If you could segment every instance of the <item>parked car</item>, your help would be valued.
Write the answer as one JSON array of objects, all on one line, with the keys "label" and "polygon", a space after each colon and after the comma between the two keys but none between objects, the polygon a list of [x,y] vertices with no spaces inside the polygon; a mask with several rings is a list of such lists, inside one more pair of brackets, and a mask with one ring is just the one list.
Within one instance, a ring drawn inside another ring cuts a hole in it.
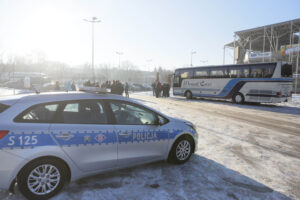
[{"label": "parked car", "polygon": [[45,199],[50,198],[57,194],[66,183],[85,177],[111,170],[147,163],[159,160],[165,160],[175,163],[185,163],[196,150],[198,137],[195,127],[192,123],[170,117],[142,104],[119,95],[105,94],[97,94],[89,92],[61,92],[59,93],[48,93],[20,95],[0,98],[0,155],[1,159],[0,172],[0,188],[13,190],[16,181],[22,194],[29,199]]}]

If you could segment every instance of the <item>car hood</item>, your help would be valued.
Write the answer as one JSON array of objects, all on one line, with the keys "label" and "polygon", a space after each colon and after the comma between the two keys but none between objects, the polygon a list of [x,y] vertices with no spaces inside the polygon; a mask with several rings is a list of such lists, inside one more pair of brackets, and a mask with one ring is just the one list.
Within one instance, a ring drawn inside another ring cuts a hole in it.
[{"label": "car hood", "polygon": [[192,123],[190,122],[189,121],[177,118],[169,117],[170,120],[174,122],[188,123]]}]

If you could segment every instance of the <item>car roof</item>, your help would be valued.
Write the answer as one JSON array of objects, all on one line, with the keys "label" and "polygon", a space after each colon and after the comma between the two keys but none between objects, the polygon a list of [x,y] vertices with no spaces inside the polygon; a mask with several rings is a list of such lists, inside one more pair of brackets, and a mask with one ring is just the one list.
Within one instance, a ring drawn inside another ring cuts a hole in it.
[{"label": "car roof", "polygon": [[31,103],[35,104],[40,103],[44,103],[58,101],[78,100],[91,99],[105,99],[128,100],[128,98],[126,98],[120,95],[116,95],[108,93],[99,94],[86,92],[46,92],[48,93],[43,93],[37,94],[33,93],[27,94],[18,95],[10,96],[0,97],[0,103],[8,105],[12,105],[16,103]]}]

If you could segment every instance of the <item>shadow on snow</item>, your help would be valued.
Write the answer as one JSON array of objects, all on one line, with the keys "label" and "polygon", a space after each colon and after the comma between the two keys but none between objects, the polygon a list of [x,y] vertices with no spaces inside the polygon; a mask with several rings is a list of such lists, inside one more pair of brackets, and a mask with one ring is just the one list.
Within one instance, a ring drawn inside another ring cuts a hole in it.
[{"label": "shadow on snow", "polygon": [[[195,154],[191,158],[187,163],[180,165],[174,165],[163,162],[158,162],[133,168],[126,169],[82,179],[72,183],[68,186],[57,196],[53,198],[54,200],[77,199],[107,199],[111,200],[116,199],[174,199],[176,200],[185,199],[270,199],[274,200],[291,199],[279,192],[273,190],[265,185],[220,164],[214,161]],[[1,199],[13,200],[16,199],[24,199],[18,190],[15,195],[8,195],[8,193],[2,191],[0,194]]]}]

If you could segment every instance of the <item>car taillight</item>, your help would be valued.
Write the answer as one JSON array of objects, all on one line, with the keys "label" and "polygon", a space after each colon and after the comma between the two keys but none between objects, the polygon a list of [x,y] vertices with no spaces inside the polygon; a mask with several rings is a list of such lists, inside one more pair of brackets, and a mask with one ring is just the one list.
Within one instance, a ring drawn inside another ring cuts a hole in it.
[{"label": "car taillight", "polygon": [[281,96],[281,92],[277,92],[277,94],[276,92],[277,96]]},{"label": "car taillight", "polygon": [[0,133],[0,139],[1,139],[6,136],[9,132],[10,131],[5,130],[1,130]]}]

